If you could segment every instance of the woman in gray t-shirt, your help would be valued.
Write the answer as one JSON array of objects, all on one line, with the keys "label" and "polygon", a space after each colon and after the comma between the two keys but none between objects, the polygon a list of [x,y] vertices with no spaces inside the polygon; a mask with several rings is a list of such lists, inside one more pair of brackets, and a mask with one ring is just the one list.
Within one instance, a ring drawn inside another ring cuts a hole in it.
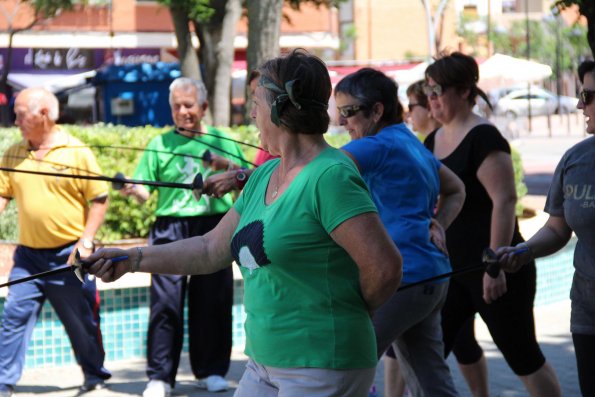
[{"label": "woman in gray t-shirt", "polygon": [[[515,271],[534,258],[550,255],[565,246],[574,231],[578,239],[574,254],[574,261],[575,272],[570,296],[572,301],[571,330],[576,356],[580,387],[583,396],[595,396],[595,318],[595,136],[591,136],[569,149],[562,158],[556,169],[544,209],[550,216],[546,223],[531,239],[514,247],[500,247],[497,251],[502,267],[507,271]],[[579,77],[583,86],[577,106],[586,117],[586,131],[591,135],[595,134],[595,61],[584,61],[579,68]]]}]

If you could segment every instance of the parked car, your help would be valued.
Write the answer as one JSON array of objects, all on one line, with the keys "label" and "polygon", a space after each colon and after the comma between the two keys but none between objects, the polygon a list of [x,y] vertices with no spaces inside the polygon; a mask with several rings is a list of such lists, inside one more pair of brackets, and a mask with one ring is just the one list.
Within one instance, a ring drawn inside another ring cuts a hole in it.
[{"label": "parked car", "polygon": [[532,115],[550,115],[556,113],[568,113],[577,111],[576,107],[578,102],[577,98],[566,96],[557,96],[551,92],[541,88],[531,88],[530,93],[527,88],[512,91],[499,99],[495,110],[497,115],[506,115],[510,117],[524,116],[528,115],[529,102],[530,102]]}]

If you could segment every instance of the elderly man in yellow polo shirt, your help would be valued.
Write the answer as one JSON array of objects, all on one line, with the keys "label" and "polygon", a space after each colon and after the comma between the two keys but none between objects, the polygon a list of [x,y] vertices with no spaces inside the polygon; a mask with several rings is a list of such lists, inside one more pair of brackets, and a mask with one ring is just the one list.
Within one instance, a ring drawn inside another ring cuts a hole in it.
[{"label": "elderly man in yellow polo shirt", "polygon": [[[18,207],[19,239],[10,276],[11,280],[50,270],[68,263],[72,252],[76,247],[84,258],[93,252],[93,238],[104,219],[108,204],[108,185],[101,181],[68,178],[73,174],[99,174],[101,171],[91,150],[56,124],[59,113],[59,100],[50,92],[41,88],[29,88],[20,92],[15,102],[16,124],[20,129],[23,139],[9,148],[2,157],[1,165],[9,171],[0,171],[0,213],[13,198]],[[101,388],[111,375],[104,367],[104,353],[99,325],[99,298],[94,280],[87,280],[83,285],[71,271],[11,286],[7,296],[0,328],[0,397],[11,396],[22,373],[27,345],[44,301],[48,299],[58,314],[69,336],[77,361],[82,368],[85,380],[81,392]],[[64,173],[64,177],[45,176],[25,173],[12,172],[9,169]]]}]

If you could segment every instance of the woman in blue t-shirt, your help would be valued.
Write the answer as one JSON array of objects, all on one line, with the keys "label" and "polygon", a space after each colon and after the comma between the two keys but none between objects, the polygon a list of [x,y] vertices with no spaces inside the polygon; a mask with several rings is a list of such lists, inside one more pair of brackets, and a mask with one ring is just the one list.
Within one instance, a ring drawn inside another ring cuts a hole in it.
[{"label": "woman in blue t-shirt", "polygon": [[[371,193],[384,225],[403,256],[403,285],[409,284],[450,272],[451,268],[444,244],[444,230],[458,214],[465,196],[462,182],[446,167],[442,166],[403,122],[402,107],[398,100],[396,83],[381,72],[370,68],[364,68],[343,78],[334,89],[340,122],[348,131],[353,140],[342,148],[356,163]],[[447,294],[448,278],[430,283],[422,284],[394,294],[376,313],[373,320],[376,334],[378,358],[384,353],[391,343],[398,357],[412,395],[446,396],[458,395],[443,355],[444,349],[440,327],[440,312]]]}]

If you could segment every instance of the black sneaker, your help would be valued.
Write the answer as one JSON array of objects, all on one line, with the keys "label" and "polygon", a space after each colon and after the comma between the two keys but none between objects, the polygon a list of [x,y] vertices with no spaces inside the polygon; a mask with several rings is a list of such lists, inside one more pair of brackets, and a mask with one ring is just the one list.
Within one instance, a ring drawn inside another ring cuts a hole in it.
[{"label": "black sneaker", "polygon": [[79,389],[80,392],[84,393],[96,390],[100,390],[108,388],[107,387],[106,383],[102,380],[96,380],[92,381],[85,381],[85,382]]}]

